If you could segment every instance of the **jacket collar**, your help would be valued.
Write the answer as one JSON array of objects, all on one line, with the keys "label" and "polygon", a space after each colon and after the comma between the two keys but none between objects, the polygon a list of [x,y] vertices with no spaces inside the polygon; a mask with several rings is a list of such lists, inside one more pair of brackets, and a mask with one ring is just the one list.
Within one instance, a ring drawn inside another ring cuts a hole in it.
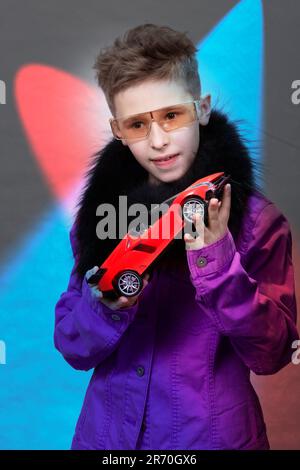
[{"label": "jacket collar", "polygon": [[[253,191],[262,191],[255,182],[255,175],[261,171],[259,163],[251,159],[247,148],[239,132],[236,124],[229,121],[226,115],[213,109],[208,126],[199,125],[200,137],[200,144],[193,165],[187,173],[180,181],[172,183],[163,183],[155,186],[149,185],[147,172],[138,164],[128,146],[124,146],[121,141],[113,139],[102,149],[94,155],[86,174],[86,182],[77,205],[78,209],[75,222],[76,226],[76,235],[79,246],[78,260],[76,270],[82,277],[87,270],[96,265],[100,266],[120,240],[99,240],[96,235],[96,226],[100,219],[96,214],[96,209],[99,204],[111,203],[118,211],[119,195],[126,195],[128,199],[127,206],[135,202],[143,203],[150,209],[152,204],[160,203],[169,197],[184,189],[195,180],[216,172],[223,171],[232,176],[231,211],[228,226],[235,240],[238,235],[248,198]],[[159,261],[162,265],[175,266],[186,264],[184,240],[176,239],[169,246],[160,257]]]}]

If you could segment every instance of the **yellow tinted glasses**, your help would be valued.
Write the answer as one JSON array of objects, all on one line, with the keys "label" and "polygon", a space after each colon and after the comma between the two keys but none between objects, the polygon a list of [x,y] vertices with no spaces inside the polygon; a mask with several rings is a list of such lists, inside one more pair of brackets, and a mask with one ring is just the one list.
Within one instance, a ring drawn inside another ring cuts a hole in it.
[{"label": "yellow tinted glasses", "polygon": [[146,138],[150,132],[152,121],[154,120],[161,126],[164,131],[168,132],[186,126],[195,121],[200,117],[200,100],[194,100],[192,101],[173,105],[139,114],[117,118],[113,118],[109,119],[110,124],[114,137],[119,140],[136,140]]}]

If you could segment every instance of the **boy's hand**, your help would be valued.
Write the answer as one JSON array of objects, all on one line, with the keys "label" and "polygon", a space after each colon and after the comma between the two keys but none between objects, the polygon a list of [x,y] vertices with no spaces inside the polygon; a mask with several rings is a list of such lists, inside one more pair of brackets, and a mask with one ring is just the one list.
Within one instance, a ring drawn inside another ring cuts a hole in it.
[{"label": "boy's hand", "polygon": [[[93,297],[97,299],[112,310],[116,310],[122,308],[128,308],[132,306],[136,303],[139,296],[141,292],[137,295],[132,297],[121,296],[116,300],[110,300],[104,297],[102,292],[98,288],[97,284],[89,284],[90,289]],[[87,279],[96,272],[97,272],[99,268],[98,266],[94,266],[93,268],[87,271],[85,275]],[[148,283],[148,281],[150,276],[149,272],[143,276],[143,290]]]},{"label": "boy's hand", "polygon": [[227,184],[224,189],[222,201],[219,201],[215,198],[210,199],[208,210],[208,227],[206,227],[199,213],[193,216],[194,223],[198,234],[195,239],[192,235],[187,233],[184,235],[185,245],[187,250],[196,250],[202,248],[211,244],[223,237],[228,229],[228,222],[230,213],[231,199],[231,185]]}]

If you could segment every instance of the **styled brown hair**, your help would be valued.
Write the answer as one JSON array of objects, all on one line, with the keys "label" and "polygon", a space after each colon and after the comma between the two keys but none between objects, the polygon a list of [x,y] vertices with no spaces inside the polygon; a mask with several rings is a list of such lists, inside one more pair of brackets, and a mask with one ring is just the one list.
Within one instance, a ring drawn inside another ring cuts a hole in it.
[{"label": "styled brown hair", "polygon": [[111,113],[115,117],[114,95],[132,86],[147,80],[159,80],[166,79],[179,81],[195,99],[199,99],[201,94],[201,85],[198,70],[198,65],[195,55],[197,49],[191,40],[187,37],[186,32],[179,32],[167,26],[161,26],[149,23],[145,23],[129,30],[121,37],[116,38],[112,46],[101,49],[93,67],[96,71],[96,78],[105,95]]}]

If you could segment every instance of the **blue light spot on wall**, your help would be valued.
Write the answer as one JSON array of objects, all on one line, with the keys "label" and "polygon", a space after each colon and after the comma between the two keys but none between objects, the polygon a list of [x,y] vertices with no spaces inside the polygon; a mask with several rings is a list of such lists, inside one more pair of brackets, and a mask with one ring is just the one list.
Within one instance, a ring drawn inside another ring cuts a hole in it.
[{"label": "blue light spot on wall", "polygon": [[[237,120],[241,119],[245,121],[242,128],[247,138],[253,141],[253,150],[257,145],[261,146],[261,130],[263,115],[263,81],[264,73],[263,68],[264,58],[263,19],[262,1],[258,0],[243,0],[228,13],[198,45],[197,59],[199,64],[199,71],[202,84],[202,94],[211,93],[213,105],[227,113],[231,119]],[[262,158],[262,151],[257,154],[252,153],[254,158]]]}]

